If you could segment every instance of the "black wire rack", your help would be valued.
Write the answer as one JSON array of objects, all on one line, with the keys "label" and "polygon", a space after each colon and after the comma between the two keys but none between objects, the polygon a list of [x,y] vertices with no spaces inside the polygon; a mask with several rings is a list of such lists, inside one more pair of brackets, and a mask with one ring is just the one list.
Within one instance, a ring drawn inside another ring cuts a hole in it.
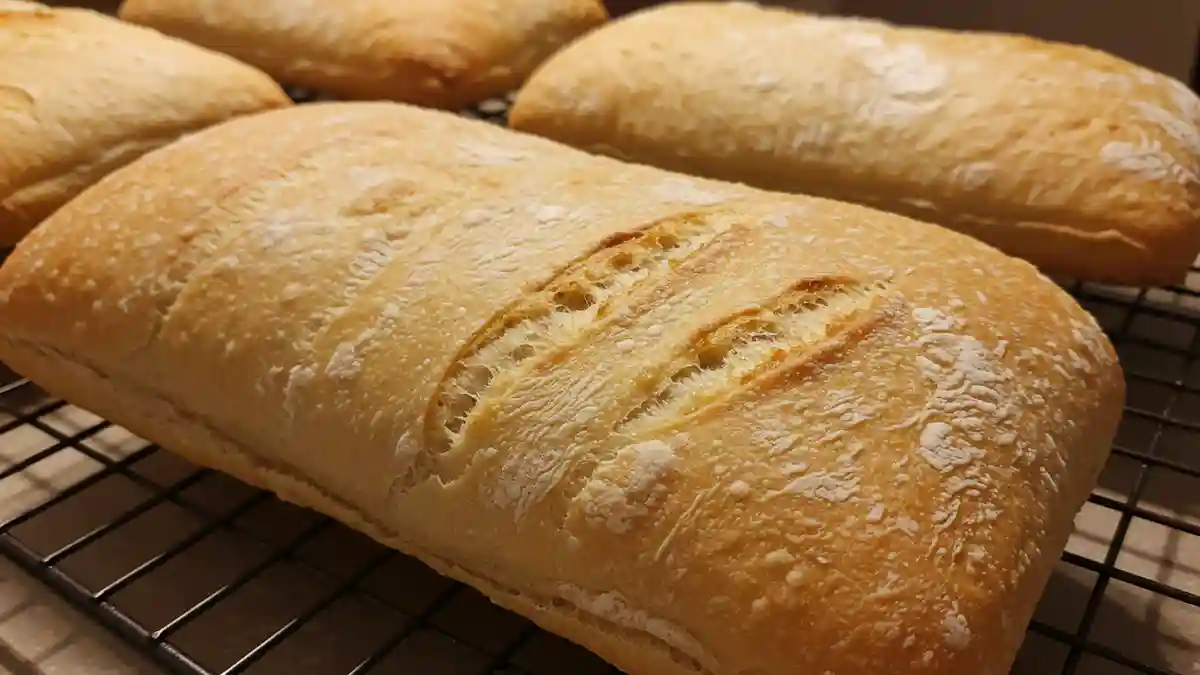
[{"label": "black wire rack", "polygon": [[[286,504],[219,473],[197,467],[0,369],[0,553],[167,671],[179,675],[419,673],[433,675],[587,675],[617,672],[594,656],[493,605],[481,595],[322,516]],[[1138,290],[1068,283],[1067,287],[1099,320],[1120,352],[1129,387],[1128,405],[1109,465],[1077,524],[1077,530],[1041,603],[1013,672],[1023,675],[1200,674],[1200,372],[1200,267],[1185,286]],[[502,123],[507,102],[497,99],[463,114]],[[315,100],[313,93],[296,90],[298,102]]]}]

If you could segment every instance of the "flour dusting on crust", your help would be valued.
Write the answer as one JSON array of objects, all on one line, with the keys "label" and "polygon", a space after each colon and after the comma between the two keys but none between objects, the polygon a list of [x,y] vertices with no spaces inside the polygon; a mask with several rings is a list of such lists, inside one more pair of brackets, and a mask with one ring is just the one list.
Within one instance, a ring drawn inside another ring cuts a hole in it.
[{"label": "flour dusting on crust", "polygon": [[983,456],[984,433],[990,428],[997,438],[1014,433],[1011,405],[1001,387],[1013,379],[1013,373],[996,362],[992,353],[976,338],[960,333],[962,322],[949,314],[930,308],[917,308],[911,312],[922,332],[915,345],[922,350],[916,361],[924,376],[935,388],[916,422],[922,425],[916,454],[930,466],[942,473],[968,466]]},{"label": "flour dusting on crust", "polygon": [[596,471],[577,497],[583,505],[583,513],[590,524],[604,526],[615,533],[622,534],[632,530],[633,521],[650,513],[667,490],[666,479],[679,468],[680,460],[672,446],[660,440],[651,440],[627,446],[619,450],[613,458]]}]

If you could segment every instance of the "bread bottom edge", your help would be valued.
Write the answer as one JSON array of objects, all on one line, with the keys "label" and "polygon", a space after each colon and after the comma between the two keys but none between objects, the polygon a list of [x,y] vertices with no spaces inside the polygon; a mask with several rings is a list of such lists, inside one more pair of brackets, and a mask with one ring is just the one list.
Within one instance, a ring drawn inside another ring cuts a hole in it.
[{"label": "bread bottom edge", "polygon": [[163,398],[145,395],[90,366],[64,354],[11,340],[0,340],[0,361],[44,390],[89,411],[198,466],[218,470],[249,485],[270,492],[283,501],[320,513],[404,555],[414,558],[441,575],[479,591],[492,602],[531,621],[540,628],[583,647],[630,675],[718,675],[719,671],[648,632],[629,627],[587,611],[561,597],[542,598],[514,589],[474,570],[467,569],[407,541],[355,507],[327,495],[323,489],[302,476],[277,471],[247,451],[223,439],[223,435],[182,413],[180,407]]}]

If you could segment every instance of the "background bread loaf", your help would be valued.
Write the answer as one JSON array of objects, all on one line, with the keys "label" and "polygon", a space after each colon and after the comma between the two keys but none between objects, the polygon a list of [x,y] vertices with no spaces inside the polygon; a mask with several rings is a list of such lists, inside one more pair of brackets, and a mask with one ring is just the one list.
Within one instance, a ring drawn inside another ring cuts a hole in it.
[{"label": "background bread loaf", "polygon": [[387,103],[311,104],[231,121],[155,152],[105,179],[37,229],[0,268],[0,360],[52,391],[186,457],[322,511],[422,560],[637,675],[879,675],[1004,675],[1040,592],[1106,456],[1123,401],[1123,378],[1111,346],[1090,315],[1031,266],[953,231],[849,204],[759,191],[624,163],[448,114]]},{"label": "background bread loaf", "polygon": [[732,2],[682,3],[646,10],[612,22],[562,50],[540,68],[520,92],[510,117],[511,126],[586,149],[683,172],[868,204],[957,229],[1032,262],[1048,273],[1131,285],[1180,281],[1200,252],[1200,98],[1180,82],[1093,49],[1016,36],[893,26],[868,19],[822,16]]},{"label": "background bread loaf", "polygon": [[85,9],[51,7],[21,0],[0,0],[0,246],[12,245],[49,214],[105,174],[148,151],[185,134],[238,115],[289,105],[289,98],[267,75],[227,57]]},{"label": "background bread loaf", "polygon": [[432,107],[457,109],[517,88],[539,62],[571,40],[608,18],[601,0],[349,0],[298,4],[292,0],[124,0],[118,16],[230,54],[259,67],[284,83],[312,88],[343,99],[391,99]]}]

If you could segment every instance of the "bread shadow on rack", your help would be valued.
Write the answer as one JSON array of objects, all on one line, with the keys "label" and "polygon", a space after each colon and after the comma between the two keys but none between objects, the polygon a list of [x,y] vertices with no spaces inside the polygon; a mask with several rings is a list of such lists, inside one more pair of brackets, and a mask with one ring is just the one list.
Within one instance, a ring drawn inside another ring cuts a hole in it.
[{"label": "bread shadow on rack", "polygon": [[[1138,506],[1175,517],[1200,521],[1200,494],[1193,488],[1200,472],[1200,351],[1200,272],[1192,271],[1185,282],[1178,287],[1141,289],[1086,284],[1072,288],[1083,307],[1093,314],[1112,340],[1126,375],[1127,390],[1126,405],[1115,443],[1115,453],[1100,481],[1099,492],[1125,504],[1136,491]],[[1140,490],[1134,490],[1140,480],[1143,484]]]},{"label": "bread shadow on rack", "polygon": [[1118,503],[1123,510],[1132,507],[1147,510],[1164,517],[1200,523],[1200,495],[1195,488],[1200,474],[1200,391],[1131,377],[1128,382],[1127,407],[1114,442],[1114,451],[1098,482],[1098,493]]},{"label": "bread shadow on rack", "polygon": [[53,400],[42,389],[23,383],[23,378],[4,364],[0,362],[0,395],[6,408],[19,411],[29,410]]},{"label": "bread shadow on rack", "polygon": [[[440,675],[481,675],[492,672],[593,675],[614,672],[597,658],[560,639],[532,630],[528,621],[497,608],[479,594],[314,513],[282,503],[222,474],[200,471],[170,453],[146,449],[144,441],[111,426],[79,443],[116,460],[134,457],[127,471],[112,473],[15,528],[11,535],[148,631],[167,629],[166,641],[211,672],[224,671],[300,616],[308,620],[268,650],[250,671],[255,675],[296,672],[348,673],[382,648],[387,652],[373,672],[428,672]],[[1178,659],[1196,650],[1200,640],[1184,645],[1186,619],[1114,581],[1100,602],[1091,633],[1099,642],[1140,662],[1179,672],[1189,672]],[[70,447],[35,464],[28,471],[0,485],[0,506],[22,513],[101,467]],[[1073,635],[1099,575],[1064,562],[1051,582],[1039,610],[1039,619]],[[1034,632],[1026,641],[1015,675],[1045,675],[1061,671],[1044,665],[1065,659],[1068,647]],[[42,419],[67,437],[89,428],[99,419],[70,406]],[[8,461],[19,461],[17,445],[4,438],[0,450]],[[1078,675],[1117,675],[1099,662]],[[28,437],[27,455],[41,451],[37,434]],[[520,643],[509,661],[497,664],[497,655]],[[305,613],[316,604],[324,606],[309,619]],[[54,443],[42,433],[40,443]]]},{"label": "bread shadow on rack", "polygon": [[1152,605],[1122,584],[1112,582],[1108,584],[1096,609],[1089,620],[1088,604],[1096,590],[1099,575],[1063,560],[1052,575],[1035,614],[1034,625],[1028,633],[1012,670],[1012,675],[1056,675],[1063,672],[1068,658],[1079,658],[1076,675],[1130,675],[1134,670],[1093,653],[1093,648],[1084,647],[1076,657],[1071,656],[1072,642],[1081,636],[1081,643],[1115,651],[1137,665],[1180,673],[1192,672],[1192,656],[1198,645],[1178,639],[1179,626],[1165,626],[1155,614]]}]

